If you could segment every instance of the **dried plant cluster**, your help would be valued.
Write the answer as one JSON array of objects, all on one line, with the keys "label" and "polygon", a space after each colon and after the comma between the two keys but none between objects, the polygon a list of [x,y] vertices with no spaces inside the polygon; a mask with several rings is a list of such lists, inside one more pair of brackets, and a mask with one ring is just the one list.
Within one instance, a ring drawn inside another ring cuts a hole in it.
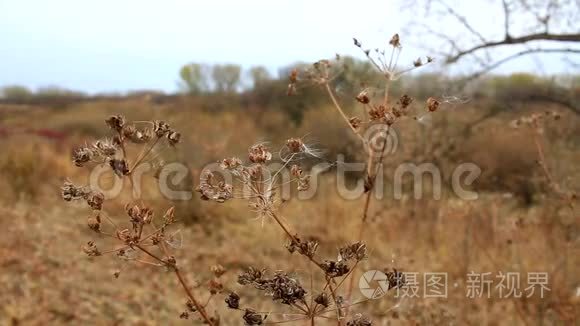
[{"label": "dried plant cluster", "polygon": [[[301,138],[290,138],[281,149],[273,153],[264,142],[249,147],[246,161],[236,157],[223,159],[220,163],[221,172],[203,170],[197,190],[202,199],[223,203],[230,200],[244,200],[263,223],[271,222],[280,227],[286,239],[286,248],[290,254],[300,255],[320,273],[321,284],[313,285],[308,292],[299,276],[290,271],[269,271],[262,267],[250,267],[238,277],[238,284],[254,288],[270,297],[274,304],[288,309],[282,313],[264,312],[245,305],[240,295],[230,290],[226,292],[225,304],[228,308],[240,311],[241,319],[246,326],[297,321],[308,321],[313,325],[319,321],[335,321],[337,325],[364,326],[373,324],[369,318],[350,312],[351,307],[371,300],[353,301],[352,294],[356,268],[368,255],[369,250],[363,240],[365,223],[368,215],[376,176],[382,167],[389,132],[398,121],[405,119],[425,120],[440,108],[442,101],[434,97],[428,99],[420,113],[413,113],[413,99],[406,94],[393,101],[389,95],[389,85],[403,74],[434,60],[430,57],[414,60],[407,69],[398,70],[397,64],[401,48],[399,35],[391,37],[388,50],[365,50],[357,39],[353,41],[385,78],[385,89],[377,90],[364,86],[355,99],[363,106],[361,115],[349,117],[338,101],[332,82],[341,71],[339,56],[336,61],[321,60],[305,71],[293,71],[290,76],[289,94],[295,94],[298,84],[303,82],[322,86],[347,125],[360,140],[362,149],[368,154],[365,182],[365,198],[361,213],[361,223],[357,238],[338,249],[336,258],[322,257],[318,241],[299,236],[280,214],[278,207],[283,202],[278,189],[288,182],[295,184],[297,191],[309,190],[311,177],[301,163],[304,157],[320,158],[320,152],[308,145]],[[87,187],[80,187],[68,182],[63,186],[62,193],[64,200],[85,200],[92,210],[87,226],[101,237],[108,237],[117,241],[118,247],[102,250],[91,240],[83,249],[88,256],[97,257],[109,253],[133,262],[160,267],[174,274],[187,294],[187,310],[181,314],[181,318],[198,318],[208,325],[218,325],[220,321],[218,314],[209,315],[207,304],[192,292],[171,250],[172,234],[169,230],[175,224],[174,208],[169,208],[160,218],[142,202],[126,204],[126,216],[123,223],[108,216],[104,210],[105,196]],[[180,134],[163,121],[128,123],[120,116],[113,116],[105,121],[115,134],[112,140],[103,140],[76,150],[73,156],[74,165],[84,166],[90,163],[107,164],[118,178],[130,178],[136,166],[149,158],[160,142],[172,147],[179,142]],[[222,267],[213,267],[214,278],[209,284],[209,298],[225,290],[219,279],[224,271]],[[390,290],[405,286],[405,280],[402,273],[394,269],[386,271]],[[135,159],[130,161],[127,149],[129,145],[143,147]],[[384,126],[377,135],[369,136],[366,131],[373,126]],[[280,182],[280,175],[289,168],[291,180]],[[280,163],[279,168],[273,168],[272,162]],[[224,175],[234,177],[230,182]],[[145,124],[145,128],[140,129],[136,126]],[[295,316],[290,321],[286,316]],[[110,225],[103,225],[103,219]]]},{"label": "dried plant cluster", "polygon": [[[206,311],[206,307],[193,293],[171,250],[181,247],[180,232],[172,229],[176,222],[175,211],[173,207],[168,208],[163,214],[157,214],[141,200],[128,202],[125,206],[126,216],[120,217],[110,216],[105,209],[106,199],[104,194],[87,186],[78,186],[68,181],[62,186],[62,198],[66,201],[85,201],[92,210],[87,220],[87,224],[90,230],[94,231],[100,240],[111,239],[116,243],[114,248],[103,249],[93,240],[87,242],[82,248],[87,257],[96,258],[108,254],[113,255],[125,262],[158,267],[174,274],[187,295],[186,310],[179,316],[186,318],[193,314],[197,315],[208,325],[219,325],[219,316],[212,316]],[[109,118],[104,122],[115,133],[111,139],[99,140],[92,144],[76,149],[73,153],[73,163],[79,167],[97,164],[108,166],[116,178],[125,178],[133,186],[131,176],[141,163],[151,163],[159,169],[164,163],[158,159],[164,149],[173,147],[180,142],[180,133],[174,130],[165,121],[137,122],[128,123],[123,116],[116,115]],[[223,268],[218,266],[211,268],[215,278],[208,283],[209,297],[218,293],[222,287],[219,278],[224,272]],[[136,155],[130,155],[132,147],[139,149]],[[114,272],[114,277],[119,278],[121,269]]]}]

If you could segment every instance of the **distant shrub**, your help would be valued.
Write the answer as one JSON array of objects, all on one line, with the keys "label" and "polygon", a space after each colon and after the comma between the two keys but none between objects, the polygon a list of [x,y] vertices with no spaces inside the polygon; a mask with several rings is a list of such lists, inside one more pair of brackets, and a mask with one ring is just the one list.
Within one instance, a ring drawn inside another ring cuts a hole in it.
[{"label": "distant shrub", "polygon": [[27,88],[23,86],[14,85],[12,86],[7,86],[3,88],[0,92],[1,96],[3,99],[12,100],[24,100],[29,99],[33,97],[33,92]]}]

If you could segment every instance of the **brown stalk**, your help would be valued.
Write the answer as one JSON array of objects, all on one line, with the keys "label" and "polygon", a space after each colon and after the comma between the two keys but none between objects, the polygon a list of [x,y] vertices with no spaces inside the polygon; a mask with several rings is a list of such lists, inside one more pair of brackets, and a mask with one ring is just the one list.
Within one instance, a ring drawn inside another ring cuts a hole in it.
[{"label": "brown stalk", "polygon": [[212,326],[214,325],[211,319],[205,310],[205,309],[196,299],[190,289],[186,281],[178,267],[173,265],[170,265],[165,261],[149,251],[142,246],[137,243],[136,247],[148,255],[161,263],[166,266],[172,269],[176,275],[178,279],[180,284],[185,291],[188,297],[202,317],[205,322]]}]

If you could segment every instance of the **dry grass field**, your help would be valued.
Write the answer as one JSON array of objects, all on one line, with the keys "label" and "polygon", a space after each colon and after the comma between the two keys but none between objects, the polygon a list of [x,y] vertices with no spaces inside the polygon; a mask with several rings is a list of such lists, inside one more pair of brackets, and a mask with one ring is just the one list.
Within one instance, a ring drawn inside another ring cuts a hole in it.
[{"label": "dry grass field", "polygon": [[[580,189],[580,117],[557,106],[536,105],[493,116],[466,132],[463,127],[480,116],[488,103],[473,101],[441,112],[430,126],[417,125],[416,121],[405,121],[397,126],[399,148],[385,158],[385,198],[371,202],[364,236],[369,258],[360,262],[351,301],[363,298],[356,283],[363,270],[392,270],[420,273],[447,272],[447,298],[396,298],[392,291],[383,297],[350,307],[353,313],[363,313],[373,320],[373,325],[574,325],[580,319],[580,213],[577,200],[572,207],[553,192],[538,162],[538,153],[528,130],[510,128],[510,121],[533,112],[558,111],[562,119],[545,123],[542,141],[549,170],[560,187],[577,193]],[[75,167],[71,160],[71,149],[109,134],[102,121],[114,114],[123,114],[129,120],[165,120],[182,134],[182,143],[164,153],[165,160],[185,163],[192,175],[178,187],[192,191],[198,184],[201,167],[233,155],[244,157],[248,147],[259,140],[282,145],[288,137],[305,135],[332,160],[340,153],[355,161],[361,154],[354,148],[357,141],[330,105],[307,111],[301,124],[292,124],[281,111],[231,110],[216,112],[200,109],[197,99],[183,96],[160,102],[142,97],[80,101],[57,109],[40,104],[18,105],[0,104],[0,231],[0,325],[175,325],[196,323],[195,318],[184,320],[178,317],[185,308],[185,295],[171,272],[111,256],[87,258],[80,249],[89,240],[111,241],[87,229],[85,205],[63,202],[59,190],[66,178],[79,183],[87,182],[87,171]],[[144,189],[144,196],[157,214],[174,205],[182,243],[175,257],[202,300],[207,299],[206,283],[213,277],[209,267],[219,264],[227,270],[220,279],[224,288],[207,306],[210,313],[218,309],[222,325],[242,325],[240,312],[227,309],[223,300],[231,290],[240,294],[244,305],[272,315],[266,321],[296,320],[296,314],[273,305],[258,291],[240,286],[235,280],[248,266],[288,271],[300,278],[307,292],[317,280],[312,265],[296,254],[290,255],[284,247],[284,233],[273,221],[257,219],[244,202],[215,203],[199,200],[196,192],[190,201],[165,201],[153,185]],[[301,237],[318,240],[320,256],[334,257],[338,248],[355,240],[364,198],[345,200],[337,193],[335,177],[331,170],[320,177],[317,194],[311,200],[290,199],[279,208],[279,214]],[[395,199],[390,188],[395,167],[404,162],[436,162],[447,181],[452,168],[462,162],[475,162],[483,171],[473,187],[479,194],[478,200],[467,201],[456,198],[445,180],[440,200],[433,199],[429,193],[415,200],[412,187],[405,183],[403,199]],[[490,298],[467,298],[470,273],[521,273],[523,290],[527,272],[547,272],[549,279],[543,299],[540,295],[502,298],[495,282]],[[126,196],[115,199],[107,208],[109,215],[123,215]],[[290,323],[310,326],[310,319]]]}]

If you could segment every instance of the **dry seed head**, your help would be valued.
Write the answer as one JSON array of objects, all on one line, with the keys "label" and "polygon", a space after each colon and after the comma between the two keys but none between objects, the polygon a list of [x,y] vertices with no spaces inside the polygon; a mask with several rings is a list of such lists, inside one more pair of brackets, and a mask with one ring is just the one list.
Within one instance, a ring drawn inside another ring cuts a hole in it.
[{"label": "dry seed head", "polygon": [[227,304],[228,308],[233,309],[239,309],[239,303],[240,297],[237,293],[233,292],[231,292],[225,300],[226,304]]},{"label": "dry seed head", "polygon": [[127,125],[123,130],[123,134],[125,138],[129,139],[132,142],[136,144],[140,144],[145,143],[149,141],[153,138],[153,130],[149,128],[143,129],[145,130],[140,130],[136,129],[136,127],[132,125]]},{"label": "dry seed head", "polygon": [[125,229],[121,230],[117,230],[116,233],[116,237],[124,243],[126,244],[130,244],[132,242],[133,238],[129,229]]},{"label": "dry seed head", "polygon": [[83,248],[84,253],[91,257],[101,256],[102,255],[101,253],[94,242],[93,241],[89,241]]},{"label": "dry seed head", "polygon": [[175,221],[175,209],[174,207],[170,207],[165,213],[163,217],[164,224],[169,225],[174,223]]},{"label": "dry seed head", "polygon": [[86,198],[90,192],[90,190],[86,187],[75,186],[74,184],[69,181],[65,181],[64,185],[61,188],[61,193],[63,200],[67,201],[78,200]]},{"label": "dry seed head", "polygon": [[248,155],[249,156],[249,160],[253,163],[265,163],[271,160],[272,158],[272,154],[264,144],[257,144],[250,147]]},{"label": "dry seed head", "polygon": [[351,117],[349,120],[350,125],[355,129],[358,129],[360,126],[362,122],[360,118],[358,117]]},{"label": "dry seed head", "polygon": [[292,176],[300,178],[301,177],[303,172],[299,165],[294,164],[293,166],[292,164],[290,171]]},{"label": "dry seed head", "polygon": [[122,177],[129,174],[130,171],[126,162],[124,159],[109,159],[109,164],[112,169],[117,176]]},{"label": "dry seed head", "polygon": [[365,243],[359,242],[354,242],[356,243],[339,248],[339,253],[342,260],[348,261],[353,259],[357,261],[360,261],[367,258],[367,247]]},{"label": "dry seed head", "polygon": [[401,46],[399,34],[394,34],[389,42],[389,44],[396,48],[400,48]]},{"label": "dry seed head", "polygon": [[286,145],[292,154],[293,153],[297,153],[302,152],[304,148],[304,144],[301,139],[297,138],[291,138],[287,140]]},{"label": "dry seed head", "polygon": [[85,163],[87,163],[91,161],[95,154],[94,150],[90,148],[86,147],[81,147],[74,150],[72,156],[74,164],[78,167],[82,167]]},{"label": "dry seed head", "polygon": [[168,138],[169,145],[174,146],[179,143],[181,138],[181,134],[178,132],[174,131],[170,131],[167,135],[167,140]]},{"label": "dry seed head", "polygon": [[160,138],[171,132],[171,129],[169,125],[165,122],[160,120],[155,120],[153,126],[153,130],[155,134],[158,138]]},{"label": "dry seed head", "polygon": [[94,210],[101,210],[104,202],[105,198],[104,194],[99,192],[94,191],[92,192],[91,192],[87,195],[86,200],[87,204]]},{"label": "dry seed head", "polygon": [[286,247],[291,254],[297,251],[302,255],[312,258],[314,257],[318,248],[319,244],[317,241],[312,240],[304,242],[299,239],[298,237],[294,237],[286,246]]},{"label": "dry seed head", "polygon": [[120,133],[125,125],[125,118],[121,115],[114,115],[105,120],[106,124],[112,129]]},{"label": "dry seed head", "polygon": [[399,100],[399,104],[400,104],[402,109],[406,109],[413,101],[413,98],[405,94],[401,96]]},{"label": "dry seed head", "polygon": [[387,111],[386,107],[384,105],[380,105],[376,106],[375,104],[369,111],[369,117],[371,121],[378,121],[384,118],[385,114]]},{"label": "dry seed head", "polygon": [[363,90],[356,96],[356,100],[360,103],[364,104],[368,104],[370,101],[370,97],[369,99],[368,93],[366,90]]},{"label": "dry seed head", "polygon": [[440,104],[439,100],[433,97],[429,97],[427,100],[427,108],[430,112],[434,112],[439,108]]},{"label": "dry seed head", "polygon": [[212,172],[205,170],[200,177],[200,184],[196,189],[201,195],[201,200],[213,200],[217,202],[222,203],[227,200],[233,198],[233,186],[229,185],[222,181],[215,183],[214,176]]},{"label": "dry seed head", "polygon": [[87,220],[87,224],[89,228],[95,232],[99,233],[101,229],[101,222],[100,215],[98,214],[94,216],[90,216]]},{"label": "dry seed head", "polygon": [[232,158],[227,158],[223,159],[220,163],[220,167],[225,170],[233,170],[241,166],[242,165],[242,161],[238,158],[236,157],[230,157]]},{"label": "dry seed head", "polygon": [[384,116],[384,122],[389,126],[393,125],[395,123],[396,117],[394,113],[390,112],[386,112]]},{"label": "dry seed head", "polygon": [[100,140],[96,141],[93,145],[94,150],[100,155],[104,157],[112,157],[116,154],[117,148],[117,144],[116,144],[111,140],[106,139],[104,140]]},{"label": "dry seed head", "polygon": [[238,283],[241,285],[248,285],[256,283],[261,283],[265,280],[263,280],[265,269],[260,270],[256,268],[252,267],[249,267],[246,271],[238,276]]},{"label": "dry seed head", "polygon": [[245,325],[251,326],[256,325],[261,325],[263,324],[266,317],[261,317],[263,316],[250,309],[246,309],[243,318]]},{"label": "dry seed head", "polygon": [[356,314],[351,320],[347,322],[347,326],[372,326],[372,324],[371,320],[367,317],[363,316],[360,314]]},{"label": "dry seed head", "polygon": [[330,300],[327,294],[325,293],[320,293],[314,298],[314,302],[326,308],[327,307],[330,305]]},{"label": "dry seed head", "polygon": [[424,64],[423,63],[421,58],[417,58],[413,63],[413,66],[416,67],[420,67]]},{"label": "dry seed head", "polygon": [[342,276],[348,273],[350,269],[344,260],[336,261],[325,260],[322,264],[322,266],[327,276],[333,278]]}]

